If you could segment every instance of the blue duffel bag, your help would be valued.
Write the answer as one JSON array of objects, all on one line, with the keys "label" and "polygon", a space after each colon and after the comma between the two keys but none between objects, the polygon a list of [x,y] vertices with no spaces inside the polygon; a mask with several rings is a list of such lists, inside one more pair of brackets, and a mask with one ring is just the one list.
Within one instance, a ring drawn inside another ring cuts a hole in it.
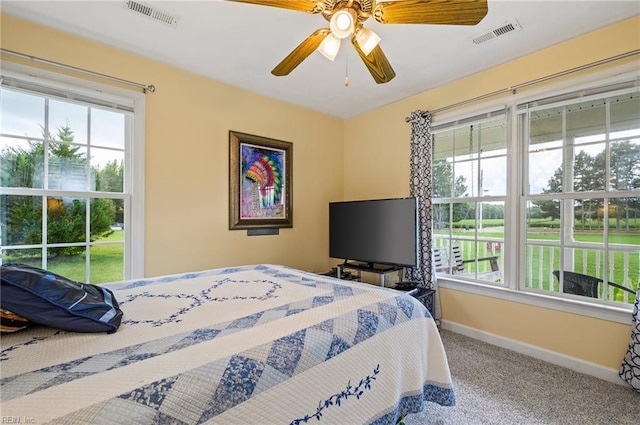
[{"label": "blue duffel bag", "polygon": [[46,270],[17,263],[9,263],[0,265],[1,289],[0,300],[1,307],[25,318],[32,322],[68,331],[79,332],[102,332],[113,333],[119,328],[123,314],[112,291],[101,286],[76,282]]}]

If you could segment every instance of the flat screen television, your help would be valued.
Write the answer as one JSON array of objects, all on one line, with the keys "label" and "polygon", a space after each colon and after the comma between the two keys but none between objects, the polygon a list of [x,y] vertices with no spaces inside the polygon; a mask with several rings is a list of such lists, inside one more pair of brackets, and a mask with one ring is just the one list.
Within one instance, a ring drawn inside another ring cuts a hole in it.
[{"label": "flat screen television", "polygon": [[416,197],[335,202],[329,203],[329,257],[368,263],[372,267],[376,264],[410,267],[416,267],[418,263],[418,203]]}]

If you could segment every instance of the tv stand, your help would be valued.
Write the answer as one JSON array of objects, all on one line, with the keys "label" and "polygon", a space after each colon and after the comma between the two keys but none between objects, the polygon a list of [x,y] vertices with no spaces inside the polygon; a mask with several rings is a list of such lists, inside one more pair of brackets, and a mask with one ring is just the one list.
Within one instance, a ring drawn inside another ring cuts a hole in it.
[{"label": "tv stand", "polygon": [[342,276],[342,269],[350,269],[356,271],[356,280],[361,281],[361,273],[365,272],[378,274],[380,279],[380,286],[384,288],[385,277],[385,273],[398,272],[399,280],[400,282],[402,279],[402,275],[404,267],[386,264],[370,263],[372,262],[364,263],[344,261],[345,262],[336,266],[337,270],[337,276]]}]

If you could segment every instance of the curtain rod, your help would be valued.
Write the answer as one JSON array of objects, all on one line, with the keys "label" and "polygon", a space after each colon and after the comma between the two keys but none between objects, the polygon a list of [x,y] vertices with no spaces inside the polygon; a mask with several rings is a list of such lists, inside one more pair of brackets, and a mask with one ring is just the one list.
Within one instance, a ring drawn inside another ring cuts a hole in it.
[{"label": "curtain rod", "polygon": [[108,80],[122,84],[135,87],[139,89],[144,93],[151,93],[155,92],[155,85],[147,85],[115,77],[84,69],[37,57],[1,48],[0,49],[1,53],[19,57],[21,58],[30,60],[36,62],[42,63],[64,69]]},{"label": "curtain rod", "polygon": [[[492,92],[452,104],[430,111],[425,112],[423,115],[437,113],[495,96],[511,92],[511,93],[515,94],[517,90],[526,87],[584,70],[619,60],[636,55],[640,53],[640,49],[636,49],[625,53],[583,65],[536,79]],[[409,122],[411,118],[407,117],[404,121]]]}]

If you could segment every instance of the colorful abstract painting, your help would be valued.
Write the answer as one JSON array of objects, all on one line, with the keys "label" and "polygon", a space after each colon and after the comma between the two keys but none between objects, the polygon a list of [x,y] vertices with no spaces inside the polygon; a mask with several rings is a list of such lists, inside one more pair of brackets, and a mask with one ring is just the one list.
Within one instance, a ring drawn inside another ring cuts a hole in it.
[{"label": "colorful abstract painting", "polygon": [[283,178],[286,172],[284,159],[286,152],[276,149],[269,149],[249,144],[241,143],[240,150],[242,173],[242,179],[240,199],[240,217],[244,219],[265,218],[284,218],[284,191]]},{"label": "colorful abstract painting", "polygon": [[230,229],[248,229],[258,227],[292,227],[291,204],[292,143],[248,134],[230,131]]}]

